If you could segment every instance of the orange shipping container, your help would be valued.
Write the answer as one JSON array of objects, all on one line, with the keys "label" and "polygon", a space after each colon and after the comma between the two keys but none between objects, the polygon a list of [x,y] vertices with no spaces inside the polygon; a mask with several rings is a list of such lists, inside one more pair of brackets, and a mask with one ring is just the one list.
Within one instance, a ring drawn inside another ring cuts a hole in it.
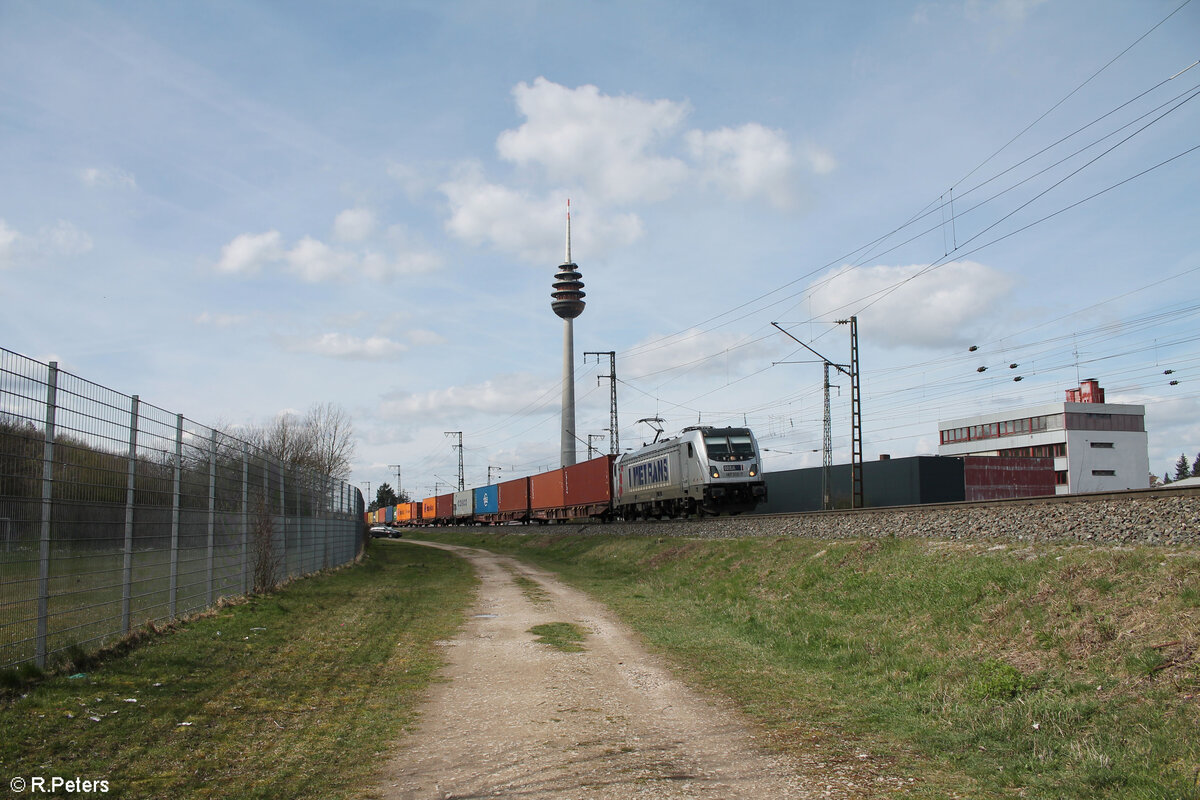
[{"label": "orange shipping container", "polygon": [[565,499],[563,469],[559,468],[548,472],[536,474],[529,478],[530,496],[530,509],[535,510],[541,510],[559,508],[565,505]]},{"label": "orange shipping container", "polygon": [[605,505],[610,503],[612,496],[612,466],[615,456],[607,455],[563,468],[565,489],[565,505],[572,507],[578,506]]},{"label": "orange shipping container", "polygon": [[499,497],[498,502],[498,508],[500,512],[528,512],[530,502],[529,493],[529,478],[523,477],[498,484]]}]

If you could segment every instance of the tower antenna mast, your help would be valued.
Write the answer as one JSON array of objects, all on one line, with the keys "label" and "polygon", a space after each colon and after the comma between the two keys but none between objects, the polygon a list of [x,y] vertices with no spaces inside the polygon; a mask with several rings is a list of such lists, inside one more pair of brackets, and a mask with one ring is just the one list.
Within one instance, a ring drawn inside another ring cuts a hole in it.
[{"label": "tower antenna mast", "polygon": [[570,199],[567,199],[565,262],[560,265],[554,281],[551,306],[555,314],[564,320],[563,351],[562,409],[560,444],[561,466],[572,466],[576,463],[575,426],[575,410],[573,346],[573,320],[583,312],[585,304],[582,277],[577,265],[571,261]]}]

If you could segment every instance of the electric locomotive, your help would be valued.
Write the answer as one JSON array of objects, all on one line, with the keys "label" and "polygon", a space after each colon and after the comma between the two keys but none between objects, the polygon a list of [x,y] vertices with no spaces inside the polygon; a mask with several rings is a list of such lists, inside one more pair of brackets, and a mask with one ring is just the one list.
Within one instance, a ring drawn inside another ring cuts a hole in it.
[{"label": "electric locomotive", "polygon": [[728,513],[735,514],[752,511],[759,502],[765,501],[767,492],[761,469],[761,459],[756,440],[749,428],[694,426],[684,429],[678,437],[652,443],[616,459],[613,466],[613,507],[616,515],[625,519],[652,518]]}]

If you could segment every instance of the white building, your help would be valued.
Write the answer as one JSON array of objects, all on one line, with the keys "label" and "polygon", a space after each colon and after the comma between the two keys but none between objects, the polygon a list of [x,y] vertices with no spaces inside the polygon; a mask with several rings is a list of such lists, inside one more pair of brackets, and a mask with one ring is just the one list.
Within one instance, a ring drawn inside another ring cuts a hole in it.
[{"label": "white building", "polygon": [[983,455],[1018,456],[1053,456],[1056,474],[1056,492],[1060,494],[1145,488],[1149,486],[1148,438],[1145,428],[1145,407],[1141,405],[1108,404],[1104,402],[1104,391],[1093,378],[1082,383],[1080,388],[1067,390],[1068,401],[939,422],[939,456]]}]

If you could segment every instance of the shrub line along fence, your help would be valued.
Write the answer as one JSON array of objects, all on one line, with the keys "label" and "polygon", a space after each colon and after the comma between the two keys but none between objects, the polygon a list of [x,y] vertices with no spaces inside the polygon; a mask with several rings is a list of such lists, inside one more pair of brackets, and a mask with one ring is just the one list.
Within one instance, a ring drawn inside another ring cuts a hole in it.
[{"label": "shrub line along fence", "polygon": [[251,444],[58,369],[57,362],[42,363],[0,348],[0,669],[30,662],[44,667],[50,655],[77,647],[98,648],[127,634],[137,625],[171,620],[212,607],[219,599],[267,588],[283,580],[352,561],[361,550],[364,503],[360,491],[349,483],[286,465]]}]

